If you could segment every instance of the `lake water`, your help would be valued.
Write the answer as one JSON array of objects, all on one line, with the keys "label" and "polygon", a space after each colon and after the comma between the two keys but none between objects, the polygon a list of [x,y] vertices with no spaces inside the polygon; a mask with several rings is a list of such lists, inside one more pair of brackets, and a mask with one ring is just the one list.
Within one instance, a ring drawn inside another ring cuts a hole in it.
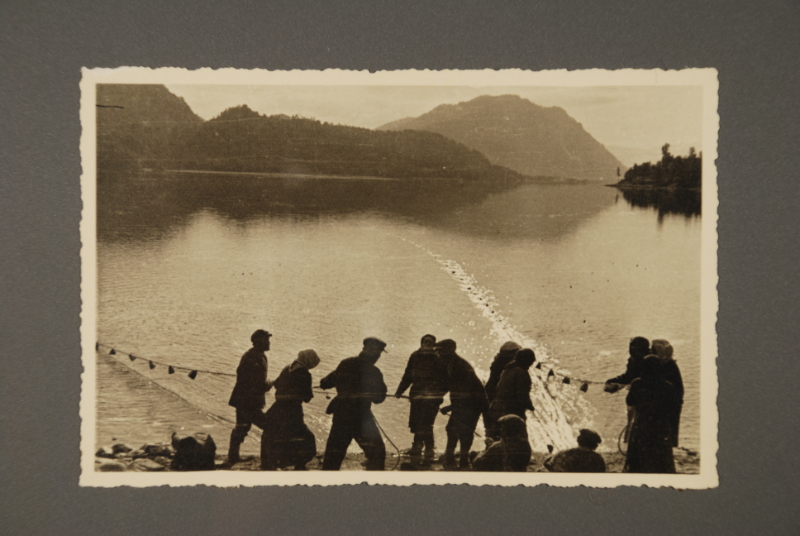
[{"label": "lake water", "polygon": [[[527,420],[535,451],[572,446],[579,427],[593,427],[604,439],[601,449],[614,449],[626,420],[625,391],[610,396],[596,383],[581,393],[582,380],[602,381],[625,370],[629,338],[637,335],[670,340],[686,386],[680,445],[699,448],[700,267],[701,223],[694,201],[659,203],[595,184],[531,184],[506,188],[470,185],[452,181],[409,183],[386,181],[154,174],[141,176],[101,176],[98,182],[98,341],[139,357],[98,351],[97,443],[165,441],[171,432],[210,431],[224,454],[235,410],[226,405],[235,378],[201,373],[192,381],[182,369],[171,376],[163,365],[150,369],[148,361],[233,374],[255,328],[265,328],[274,334],[269,358],[271,379],[304,348],[315,348],[323,362],[312,373],[315,384],[343,358],[358,354],[363,337],[376,335],[389,343],[379,364],[391,394],[399,382],[408,357],[425,333],[456,340],[459,352],[485,378],[498,347],[509,338],[534,349],[543,368],[532,370],[535,414]],[[399,448],[409,448],[408,401],[390,398],[374,409],[380,424]],[[331,418],[323,413],[328,401],[321,391],[306,408],[307,420],[323,451]],[[242,450],[258,452],[258,435],[252,433]],[[444,447],[444,417],[436,425],[438,448]]]}]

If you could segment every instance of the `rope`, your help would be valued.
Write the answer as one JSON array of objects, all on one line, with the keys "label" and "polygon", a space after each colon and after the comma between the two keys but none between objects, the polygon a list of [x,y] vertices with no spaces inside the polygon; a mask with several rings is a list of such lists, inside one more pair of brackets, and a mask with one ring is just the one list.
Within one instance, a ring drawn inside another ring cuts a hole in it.
[{"label": "rope", "polygon": [[107,348],[115,353],[110,355],[122,354],[128,356],[132,361],[136,359],[141,359],[150,363],[167,367],[171,367],[178,370],[184,370],[213,375],[232,377],[236,377],[236,374],[200,369],[197,368],[173,365],[145,357],[137,356],[129,352],[126,352],[106,344],[98,342],[95,347],[98,351],[100,347]]},{"label": "rope", "polygon": [[[133,371],[157,387],[175,396],[213,420],[230,425],[236,425],[235,421],[215,413],[202,408],[198,406],[177,392],[162,385],[151,378],[145,375],[140,371],[132,367],[125,365],[128,369]],[[261,436],[261,431],[256,428],[251,429],[258,435]],[[172,367],[175,368],[181,368],[185,370],[196,370],[182,367]],[[102,346],[111,348],[98,342],[97,346]],[[131,355],[124,352],[118,352],[127,355]],[[118,359],[114,361],[119,363]]]},{"label": "rope", "polygon": [[618,437],[617,446],[618,446],[618,450],[623,456],[627,456],[627,451],[623,451],[622,448],[622,439],[626,433],[629,427],[629,424],[626,424],[623,428]]},{"label": "rope", "polygon": [[395,449],[397,453],[397,461],[395,465],[392,470],[396,470],[400,463],[402,456],[400,450],[394,443],[388,435],[381,426],[374,414],[370,412],[372,416],[373,420],[380,431],[389,442]]}]

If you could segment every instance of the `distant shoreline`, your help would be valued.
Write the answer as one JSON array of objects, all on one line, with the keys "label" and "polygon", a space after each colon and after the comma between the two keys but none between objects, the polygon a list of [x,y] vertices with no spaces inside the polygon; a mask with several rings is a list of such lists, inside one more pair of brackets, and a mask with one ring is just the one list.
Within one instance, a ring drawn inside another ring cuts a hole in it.
[{"label": "distant shoreline", "polygon": [[[147,173],[182,174],[195,174],[233,176],[241,175],[246,176],[272,178],[303,179],[348,180],[368,180],[398,182],[415,181],[456,181],[474,183],[488,182],[495,183],[495,179],[480,179],[457,177],[425,177],[405,178],[352,175],[317,174],[305,173],[260,172],[244,171],[189,170],[178,169],[166,169],[162,170],[140,170]],[[520,184],[578,184],[613,186],[596,180],[550,176],[525,176],[519,180]]]},{"label": "distant shoreline", "polygon": [[622,184],[616,183],[614,184],[608,184],[605,186],[616,188],[620,190],[654,190],[675,191],[698,192],[702,192],[702,188],[684,188],[676,186],[660,186],[640,184]]}]

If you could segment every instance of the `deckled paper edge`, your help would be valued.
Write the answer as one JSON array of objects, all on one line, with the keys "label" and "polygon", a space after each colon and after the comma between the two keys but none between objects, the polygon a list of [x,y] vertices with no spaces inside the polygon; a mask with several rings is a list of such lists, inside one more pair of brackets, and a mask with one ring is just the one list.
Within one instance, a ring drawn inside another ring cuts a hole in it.
[{"label": "deckled paper edge", "polygon": [[[83,69],[80,85],[81,101],[81,195],[83,206],[80,228],[81,240],[81,334],[82,362],[80,414],[81,420],[81,471],[79,485],[92,487],[207,486],[234,487],[277,485],[323,486],[360,484],[409,486],[466,484],[470,485],[586,487],[609,488],[621,486],[671,487],[678,489],[707,489],[719,486],[717,462],[718,438],[717,313],[718,203],[716,166],[719,125],[718,104],[718,71],[712,68],[697,68],[681,70],[605,69],[530,71],[516,69],[498,70],[462,70],[349,71],[334,69],[319,71],[280,71],[202,68],[197,70],[173,68],[120,67]],[[95,471],[96,377],[97,276],[96,223],[96,87],[98,83],[210,84],[223,85],[257,84],[265,85],[463,85],[484,87],[520,85],[566,87],[647,85],[651,86],[694,85],[703,87],[703,157],[702,236],[701,254],[700,473],[695,475],[674,475],[605,473],[599,474],[537,473],[419,472],[385,471],[298,472],[220,471],[187,473],[169,472],[140,473]]]}]

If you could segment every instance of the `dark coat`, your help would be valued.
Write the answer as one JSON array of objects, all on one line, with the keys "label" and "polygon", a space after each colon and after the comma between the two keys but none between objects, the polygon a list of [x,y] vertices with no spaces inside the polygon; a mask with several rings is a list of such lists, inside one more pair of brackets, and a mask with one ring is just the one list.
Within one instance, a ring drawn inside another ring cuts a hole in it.
[{"label": "dark coat", "polygon": [[488,410],[488,402],[483,384],[477,376],[472,366],[466,360],[455,354],[444,358],[447,372],[447,389],[450,393],[451,404],[454,412],[468,410],[481,414]]},{"label": "dark coat", "polygon": [[237,379],[229,401],[229,405],[238,409],[251,410],[262,410],[265,406],[265,394],[269,389],[267,382],[268,361],[264,352],[251,348],[242,356],[237,371]]},{"label": "dark coat", "polygon": [[328,406],[327,413],[362,417],[371,413],[371,403],[381,404],[386,398],[387,390],[381,371],[362,354],[342,360],[336,369],[321,380],[320,385],[323,389],[337,388],[337,395]]},{"label": "dark coat", "polygon": [[627,364],[626,371],[622,374],[610,379],[605,383],[613,383],[625,385],[629,385],[641,376],[641,366],[644,356],[640,355],[633,355],[629,357]]},{"label": "dark coat", "polygon": [[672,419],[678,405],[677,389],[668,381],[661,379],[646,379],[640,378],[633,382],[626,399],[627,405],[634,407],[635,415],[631,429],[625,467],[625,472],[642,473],[676,473],[672,449]]},{"label": "dark coat", "polygon": [[313,398],[311,373],[304,367],[296,367],[293,371],[289,365],[285,367],[274,383],[276,400],[266,413],[265,422],[265,433],[280,437],[290,437],[305,429],[302,404],[309,401]]},{"label": "dark coat", "polygon": [[606,472],[606,467],[605,462],[602,456],[593,450],[583,447],[577,447],[557,453],[554,458],[545,462],[545,467],[552,472],[572,472],[583,473]]},{"label": "dark coat", "polygon": [[532,381],[528,369],[512,361],[504,370],[498,383],[496,397],[492,403],[490,412],[496,420],[505,415],[513,414],[525,419],[525,410],[535,410],[530,397]]},{"label": "dark coat", "polygon": [[411,399],[421,398],[432,399],[442,399],[447,390],[447,371],[445,365],[433,349],[421,348],[412,353],[406,367],[405,372],[397,389],[397,394],[403,394],[410,385],[411,389],[409,395]]},{"label": "dark coat", "polygon": [[677,404],[671,416],[671,442],[672,446],[677,447],[679,443],[679,434],[680,418],[682,409],[684,393],[684,388],[681,374],[677,364],[674,360],[670,360],[663,363],[663,369],[664,379],[671,383],[675,387],[677,399]]},{"label": "dark coat", "polygon": [[496,396],[497,386],[504,369],[514,358],[516,350],[509,352],[499,352],[495,357],[490,367],[490,376],[485,387],[486,393],[490,404]]}]

